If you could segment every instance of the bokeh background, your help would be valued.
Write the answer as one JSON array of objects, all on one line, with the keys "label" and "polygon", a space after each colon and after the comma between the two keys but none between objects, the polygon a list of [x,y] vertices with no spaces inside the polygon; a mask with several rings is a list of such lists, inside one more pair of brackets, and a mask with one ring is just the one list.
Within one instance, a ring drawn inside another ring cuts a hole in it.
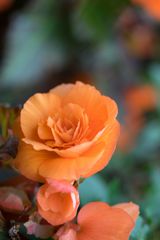
[{"label": "bokeh background", "polygon": [[[121,134],[117,149],[108,167],[98,174],[84,181],[80,186],[81,198],[81,204],[96,200],[106,201],[112,204],[125,201],[133,201],[141,206],[141,216],[138,220],[136,228],[131,237],[132,240],[160,240],[160,104],[159,100],[160,96],[160,0],[154,0],[93,0],[0,0],[0,103],[10,105],[14,107],[23,104],[26,99],[36,92],[45,92],[60,83],[74,82],[78,80],[95,85],[102,93],[110,96],[116,100],[119,107],[119,120],[121,124]],[[0,173],[0,180],[5,181],[14,173],[4,168]]]}]

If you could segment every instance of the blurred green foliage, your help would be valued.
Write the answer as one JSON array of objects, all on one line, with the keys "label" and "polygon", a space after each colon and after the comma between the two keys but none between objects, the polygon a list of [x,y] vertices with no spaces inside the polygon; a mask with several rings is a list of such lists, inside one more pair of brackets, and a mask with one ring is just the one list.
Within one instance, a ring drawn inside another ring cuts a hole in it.
[{"label": "blurred green foliage", "polygon": [[[128,0],[82,0],[78,1],[70,0],[61,0],[57,1],[49,0],[19,1],[14,0],[10,8],[0,13],[0,55],[1,59],[0,80],[0,102],[8,102],[12,105],[23,103],[32,93],[40,91],[44,92],[59,83],[78,80],[80,75],[91,76],[80,80],[96,85],[105,94],[109,95],[116,99],[119,106],[119,121],[124,124],[127,112],[125,94],[133,87],[147,84],[153,87],[157,93],[157,103],[155,109],[143,114],[143,123],[140,130],[134,140],[133,146],[127,151],[118,148],[107,168],[100,173],[86,180],[80,185],[81,205],[91,201],[106,201],[111,205],[119,202],[132,201],[140,205],[141,213],[130,239],[135,240],[160,240],[160,210],[159,206],[160,198],[160,86],[160,51],[159,47],[160,37],[159,27],[160,23],[147,14],[143,9],[138,9]],[[7,113],[10,117],[5,117],[4,109],[0,108],[0,128],[2,137],[7,137],[7,127],[12,125],[13,114],[12,110]],[[0,174],[0,178],[7,176],[6,172]],[[0,231],[0,239],[6,239]]]}]

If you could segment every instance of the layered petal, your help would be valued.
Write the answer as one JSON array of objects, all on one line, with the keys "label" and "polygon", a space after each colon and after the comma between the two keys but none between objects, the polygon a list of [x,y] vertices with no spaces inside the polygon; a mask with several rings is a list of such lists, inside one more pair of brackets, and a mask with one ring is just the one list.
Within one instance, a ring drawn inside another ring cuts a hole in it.
[{"label": "layered petal", "polygon": [[37,195],[38,211],[41,216],[48,222],[52,225],[54,226],[62,224],[73,219],[76,215],[77,210],[79,205],[79,195],[77,191],[72,185],[67,182],[63,181],[57,181],[49,179],[46,184],[42,186],[39,190]]},{"label": "layered petal", "polygon": [[105,130],[109,133],[104,132],[99,141],[97,142],[91,147],[82,155],[76,158],[72,158],[66,157],[67,158],[62,158],[54,152],[46,151],[35,151],[31,146],[24,143],[23,142],[20,144],[18,154],[14,163],[15,167],[25,176],[30,179],[43,182],[45,178],[51,178],[60,180],[62,179],[69,180],[75,180],[81,177],[88,177],[97,172],[107,165],[115,149],[117,140],[119,135],[119,125],[117,121],[116,121],[109,125],[110,127]]},{"label": "layered petal", "polygon": [[106,122],[108,117],[107,107],[105,102],[102,96],[98,90],[94,87],[90,85],[84,84],[80,82],[76,82],[74,86],[69,92],[62,100],[62,104],[72,103],[77,104],[83,108],[84,108],[87,114],[90,121],[90,130],[91,128],[90,135],[89,133],[90,138],[96,135],[97,132],[104,128]]},{"label": "layered petal", "polygon": [[99,141],[100,143],[100,141],[104,143],[105,143],[104,151],[102,155],[92,166],[89,170],[89,171],[82,175],[86,178],[89,177],[97,172],[102,170],[109,162],[116,148],[116,146],[120,133],[120,126],[119,122],[115,120],[116,121],[113,121],[111,125],[110,123],[107,129],[106,127],[106,129]]},{"label": "layered petal", "polygon": [[90,127],[93,127],[96,132],[98,127],[102,129],[104,125],[108,118],[114,118],[117,116],[118,112],[117,103],[116,105],[115,101],[108,97],[104,96],[102,96],[98,90],[94,87],[90,85],[85,84],[81,82],[76,82],[76,84],[63,84],[51,90],[51,92],[52,92],[60,97],[61,97],[62,103],[62,104],[71,103],[77,104],[79,105],[86,110],[90,120]]},{"label": "layered petal", "polygon": [[128,240],[131,232],[133,230],[137,218],[139,213],[139,209],[138,206],[132,203],[124,203],[111,207],[107,203],[101,202],[93,202],[84,206],[80,211],[77,218],[77,225],[71,222],[67,223],[60,228],[53,237],[59,240],[65,240],[69,239],[74,240],[98,240],[96,239],[105,240]]},{"label": "layered petal", "polygon": [[23,133],[23,138],[19,127],[17,131],[22,141],[19,147],[19,151],[17,157],[14,162],[15,166],[22,174],[30,179],[43,182],[47,177],[59,180],[63,179],[70,181],[79,179],[81,177],[87,177],[99,171],[107,165],[115,149],[119,135],[119,125],[116,119],[117,113],[118,111],[116,103],[111,99],[100,94],[101,93],[92,86],[78,82],[76,84],[62,85],[52,90],[46,94],[36,94],[25,103],[20,115],[20,126]]},{"label": "layered petal", "polygon": [[134,222],[132,218],[127,213],[127,212],[119,208],[111,207],[105,203],[101,202],[94,202],[88,204],[81,209],[79,213],[77,222],[80,227],[80,229],[77,233],[77,240],[95,240],[99,239],[104,240],[114,240],[112,239],[121,240],[128,240],[130,234],[134,227]]},{"label": "layered petal", "polygon": [[116,122],[114,122],[107,135],[104,134],[100,141],[95,144],[86,152],[81,156],[76,158],[62,158],[60,161],[60,158],[49,159],[41,165],[39,170],[39,174],[44,177],[48,177],[56,179],[60,179],[73,180],[78,179],[81,177],[88,177],[95,173],[99,171],[106,166],[110,159],[115,149],[119,133],[119,124]]},{"label": "layered petal", "polygon": [[13,167],[20,171],[22,175],[26,176],[25,177],[35,181],[39,181],[42,182],[46,180],[41,176],[39,175],[39,171],[40,165],[44,162],[47,157],[47,155],[48,153],[44,151],[38,152],[35,151],[32,147],[32,146],[26,144],[22,142],[21,142],[18,149],[18,153],[15,160],[13,160]]},{"label": "layered petal", "polygon": [[129,214],[136,223],[136,221],[139,215],[139,206],[131,202],[129,203],[124,203],[118,204],[113,207],[118,208],[119,208],[127,212],[128,214],[128,216]]},{"label": "layered petal", "polygon": [[71,83],[67,84],[61,84],[58,86],[57,86],[50,90],[50,92],[58,96],[59,97],[63,98],[64,97],[71,91],[74,86],[74,84],[69,84]]},{"label": "layered petal", "polygon": [[23,109],[22,109],[20,117],[20,121],[22,132],[23,130],[24,137],[33,140],[39,140],[37,130],[38,124],[39,122],[44,120],[49,116],[53,115],[60,107],[60,101],[59,97],[51,93],[47,93],[45,94],[36,94],[34,95],[30,98],[28,100],[24,105]]}]

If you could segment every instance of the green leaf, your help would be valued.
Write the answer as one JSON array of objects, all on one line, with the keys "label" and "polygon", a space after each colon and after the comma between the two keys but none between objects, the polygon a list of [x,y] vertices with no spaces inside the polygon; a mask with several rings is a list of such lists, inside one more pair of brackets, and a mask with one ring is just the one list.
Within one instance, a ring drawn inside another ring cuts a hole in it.
[{"label": "green leaf", "polygon": [[112,22],[120,13],[122,9],[130,3],[130,1],[128,0],[122,0],[124,1],[118,0],[107,1],[105,0],[93,0],[95,1],[89,0],[82,0],[84,1],[80,1],[80,3],[78,11],[79,18],[88,28],[92,33],[92,34],[98,38],[101,37],[105,36],[109,28],[111,29],[112,25],[113,26]]}]

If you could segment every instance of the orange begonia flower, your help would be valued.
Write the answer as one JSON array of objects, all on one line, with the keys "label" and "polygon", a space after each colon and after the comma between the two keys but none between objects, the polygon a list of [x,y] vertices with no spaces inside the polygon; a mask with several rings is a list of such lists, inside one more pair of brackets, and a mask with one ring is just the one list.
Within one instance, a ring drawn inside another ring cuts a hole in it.
[{"label": "orange begonia flower", "polygon": [[125,98],[126,106],[127,110],[130,114],[135,116],[143,114],[148,111],[155,109],[157,102],[157,97],[156,90],[150,85],[144,85],[140,86],[134,87],[128,91]]},{"label": "orange begonia flower", "polygon": [[118,112],[116,103],[111,99],[100,94],[101,93],[92,86],[77,81],[76,84],[63,84],[53,89],[49,92],[45,94],[36,94],[33,96],[25,103],[20,115],[20,120],[19,120],[22,133],[16,128],[19,135],[22,140],[19,149],[18,154],[15,160],[15,166],[22,174],[30,179],[43,182],[45,178],[50,178],[60,180],[66,180],[70,181],[78,179],[81,177],[86,178],[99,171],[105,167],[109,161],[115,149],[119,134],[119,124],[116,119],[117,113]]},{"label": "orange begonia flower", "polygon": [[152,111],[156,109],[157,101],[157,95],[156,91],[152,86],[148,85],[144,85],[142,86],[138,86],[133,88],[128,91],[125,97],[126,116],[125,119],[124,126],[122,126],[119,141],[119,146],[121,150],[126,151],[130,150],[131,147],[133,147],[135,140],[143,126],[145,120],[144,115],[147,112]]},{"label": "orange begonia flower", "polygon": [[116,205],[112,207],[105,203],[101,202],[94,202],[88,204],[81,209],[78,215],[77,224],[78,225],[69,223],[60,228],[55,237],[56,239],[61,240],[67,240],[65,239],[74,240],[98,240],[96,239],[105,240],[128,240],[129,237],[135,225],[136,220],[139,214],[139,207],[132,203],[125,203]]},{"label": "orange begonia flower", "polygon": [[75,187],[68,183],[69,182],[52,180],[48,179],[46,184],[45,184],[41,187],[40,188],[37,195],[37,199],[38,211],[41,216],[42,217],[49,223],[54,226],[62,224],[73,219],[76,215],[79,204],[79,196],[78,192]]},{"label": "orange begonia flower", "polygon": [[138,4],[145,8],[148,13],[155,18],[155,19],[160,20],[160,1],[158,0],[131,0],[134,2],[132,3]]}]

